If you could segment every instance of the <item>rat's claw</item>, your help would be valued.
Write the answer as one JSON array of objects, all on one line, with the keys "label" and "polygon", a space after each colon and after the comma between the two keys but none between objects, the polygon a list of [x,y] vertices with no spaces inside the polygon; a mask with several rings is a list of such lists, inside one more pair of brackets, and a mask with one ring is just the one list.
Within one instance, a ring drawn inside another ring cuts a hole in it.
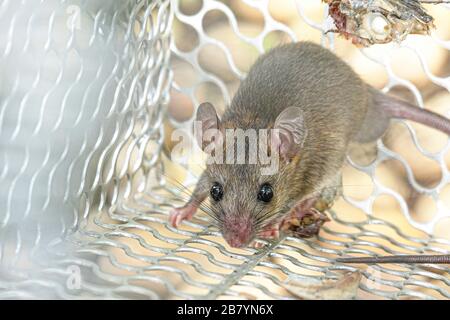
[{"label": "rat's claw", "polygon": [[[267,227],[259,233],[258,234],[258,238],[263,239],[275,239],[279,238],[280,234],[279,229],[279,224],[275,224],[277,225],[271,225]],[[249,245],[255,249],[259,249],[265,246],[267,243],[263,241],[256,239]]]},{"label": "rat's claw", "polygon": [[263,242],[256,240],[249,245],[249,246],[255,249],[259,249],[263,248],[266,244]]},{"label": "rat's claw", "polygon": [[170,224],[174,227],[178,227],[181,222],[186,219],[188,220],[192,218],[197,208],[194,204],[189,204],[183,207],[173,209],[170,213],[169,220]]}]

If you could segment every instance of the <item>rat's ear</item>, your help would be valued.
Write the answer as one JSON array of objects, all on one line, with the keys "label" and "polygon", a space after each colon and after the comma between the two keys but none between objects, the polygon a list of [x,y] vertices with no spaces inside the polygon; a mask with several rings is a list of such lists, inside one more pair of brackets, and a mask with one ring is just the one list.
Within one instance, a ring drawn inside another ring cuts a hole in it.
[{"label": "rat's ear", "polygon": [[281,156],[286,159],[292,159],[300,150],[306,138],[307,133],[303,113],[301,109],[297,107],[288,107],[281,112],[275,120],[274,129],[271,139],[272,146],[271,147],[279,150]]},{"label": "rat's ear", "polygon": [[196,137],[198,145],[200,146],[203,151],[207,143],[203,138],[207,130],[219,130],[220,122],[215,109],[213,105],[208,102],[204,102],[198,106],[196,114],[196,119],[197,125],[201,131],[196,131]]}]

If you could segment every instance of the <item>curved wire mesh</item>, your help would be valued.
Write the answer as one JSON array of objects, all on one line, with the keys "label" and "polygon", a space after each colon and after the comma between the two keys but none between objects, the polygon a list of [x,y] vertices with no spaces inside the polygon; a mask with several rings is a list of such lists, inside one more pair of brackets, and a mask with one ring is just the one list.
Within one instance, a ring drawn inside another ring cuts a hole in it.
[{"label": "curved wire mesh", "polygon": [[[223,111],[254,58],[280,41],[313,40],[333,48],[346,59],[350,54],[349,49],[331,35],[322,36],[327,27],[325,4],[321,4],[320,16],[310,17],[312,0],[286,1],[294,25],[284,20],[273,0],[214,1],[54,1],[33,4],[5,0],[0,6],[0,116],[1,169],[0,174],[0,298],[135,298],[168,299],[262,298],[295,299],[285,288],[285,281],[291,279],[334,279],[346,271],[355,271],[356,267],[333,262],[337,256],[408,253],[449,253],[450,242],[432,235],[449,215],[445,194],[449,178],[446,156],[450,145],[446,138],[439,150],[430,152],[418,128],[404,121],[394,124],[384,139],[379,141],[369,163],[351,151],[344,173],[344,196],[331,211],[332,222],[327,223],[317,238],[307,240],[283,236],[260,249],[230,249],[201,212],[177,230],[167,224],[168,211],[185,200],[172,181],[180,181],[187,187],[194,185],[199,167],[188,162],[181,164],[169,159],[173,147],[169,134],[175,129],[190,127],[196,105],[201,101],[214,101]],[[450,298],[449,267],[382,265],[363,268],[358,298]],[[427,106],[417,85],[397,74],[391,58],[398,50],[412,50],[427,80],[446,92],[450,91],[450,77],[433,74],[425,52],[407,40],[400,47],[395,44],[361,51],[364,63],[382,66],[387,75],[385,89],[407,87],[420,106]],[[404,139],[424,157],[437,163],[440,174],[430,182],[417,173],[416,159],[396,147]],[[417,220],[415,201],[423,195],[437,208],[430,219]],[[435,34],[430,40],[448,54],[450,42]],[[400,187],[391,180],[402,181]],[[440,137],[435,132],[427,137]]]}]

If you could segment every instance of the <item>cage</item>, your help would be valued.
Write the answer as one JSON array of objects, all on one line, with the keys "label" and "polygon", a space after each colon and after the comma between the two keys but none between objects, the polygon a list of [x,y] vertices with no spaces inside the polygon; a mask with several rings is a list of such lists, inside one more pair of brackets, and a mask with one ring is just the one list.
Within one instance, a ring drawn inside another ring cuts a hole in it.
[{"label": "cage", "polygon": [[343,195],[328,213],[332,219],[314,239],[303,239],[286,236],[265,243],[262,248],[233,249],[228,246],[206,216],[200,213],[177,229],[168,225],[168,211],[185,200],[172,181],[179,181],[188,188],[194,185],[201,168],[188,161],[173,161],[171,132],[191,125],[195,108],[202,101],[214,101],[223,111],[254,60],[263,52],[283,42],[305,40],[317,42],[333,50],[344,59],[370,84],[445,115],[450,104],[450,4],[427,5],[437,27],[430,36],[408,36],[405,41],[358,49],[348,41],[327,32],[328,6],[319,0],[131,0],[121,1],[53,0],[42,2],[2,0],[0,4],[0,233],[0,298],[50,298],[73,299],[108,298],[173,299],[297,299],[288,285],[292,280],[305,282],[337,279],[344,272],[360,271],[362,276],[357,293],[357,299],[450,299],[450,269],[442,265],[387,265],[359,266],[336,263],[334,258],[351,255],[446,253],[450,251],[449,141],[445,135],[419,125],[403,121],[393,123],[384,137],[373,146],[352,149],[345,164]]}]

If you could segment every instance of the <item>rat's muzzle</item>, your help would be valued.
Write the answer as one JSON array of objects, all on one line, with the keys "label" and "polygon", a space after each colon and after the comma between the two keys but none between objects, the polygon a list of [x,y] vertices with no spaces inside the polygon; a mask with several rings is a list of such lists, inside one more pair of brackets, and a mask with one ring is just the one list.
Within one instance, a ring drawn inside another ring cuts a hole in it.
[{"label": "rat's muzzle", "polygon": [[232,217],[234,218],[229,218],[225,221],[222,233],[224,238],[228,244],[232,247],[237,248],[241,248],[247,246],[253,238],[252,225],[249,219],[244,219],[240,217],[236,218]]}]

